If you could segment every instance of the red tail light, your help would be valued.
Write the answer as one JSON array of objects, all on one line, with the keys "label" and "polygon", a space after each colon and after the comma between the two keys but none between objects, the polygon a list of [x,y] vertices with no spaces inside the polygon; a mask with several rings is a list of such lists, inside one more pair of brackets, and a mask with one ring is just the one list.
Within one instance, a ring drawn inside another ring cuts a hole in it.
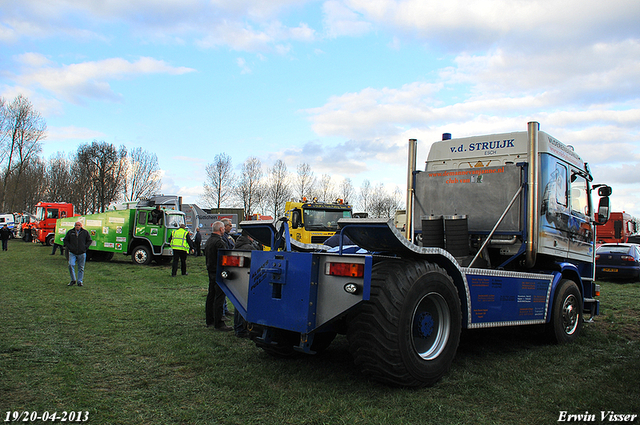
[{"label": "red tail light", "polygon": [[325,271],[325,274],[334,276],[357,277],[364,277],[364,264],[350,263],[327,263]]},{"label": "red tail light", "polygon": [[223,255],[221,259],[221,266],[240,267],[245,267],[245,257],[243,256]]}]

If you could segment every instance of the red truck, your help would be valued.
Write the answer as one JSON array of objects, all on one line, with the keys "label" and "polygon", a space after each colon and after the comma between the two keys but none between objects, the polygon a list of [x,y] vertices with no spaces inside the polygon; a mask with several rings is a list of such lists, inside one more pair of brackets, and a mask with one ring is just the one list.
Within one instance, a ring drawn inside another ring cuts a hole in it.
[{"label": "red truck", "polygon": [[53,244],[55,234],[54,233],[57,219],[75,216],[73,204],[67,203],[39,202],[36,206],[36,221],[33,225],[32,230],[33,240],[48,246]]},{"label": "red truck", "polygon": [[596,226],[596,240],[598,245],[605,243],[627,243],[629,236],[637,232],[638,230],[636,224],[631,215],[623,211],[624,212],[611,212],[609,221],[605,225]]}]

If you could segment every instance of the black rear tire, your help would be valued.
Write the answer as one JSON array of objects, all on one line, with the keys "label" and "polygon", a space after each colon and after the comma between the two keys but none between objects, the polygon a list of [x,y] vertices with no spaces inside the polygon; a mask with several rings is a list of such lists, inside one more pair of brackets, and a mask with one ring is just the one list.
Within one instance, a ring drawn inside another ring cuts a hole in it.
[{"label": "black rear tire", "polygon": [[351,352],[358,367],[374,379],[389,385],[408,387],[432,386],[448,372],[458,347],[462,323],[460,302],[457,290],[450,276],[437,265],[422,261],[396,260],[380,262],[373,267],[370,301],[364,303],[349,321],[347,336]]}]

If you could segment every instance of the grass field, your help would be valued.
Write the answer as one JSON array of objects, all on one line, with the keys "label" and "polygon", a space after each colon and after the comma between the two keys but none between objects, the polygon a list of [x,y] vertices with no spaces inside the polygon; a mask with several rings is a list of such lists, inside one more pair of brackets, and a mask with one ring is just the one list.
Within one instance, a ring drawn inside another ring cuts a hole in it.
[{"label": "grass field", "polygon": [[558,424],[559,414],[596,414],[596,423],[603,423],[600,411],[640,415],[640,283],[602,283],[601,315],[583,328],[583,334],[577,343],[563,346],[549,345],[534,331],[523,328],[465,332],[450,373],[434,387],[418,390],[395,389],[374,383],[354,369],[345,338],[339,336],[323,354],[283,360],[270,357],[248,340],[205,327],[204,314],[207,280],[203,257],[188,259],[189,276],[170,277],[170,266],[136,266],[122,255],[107,263],[87,262],[84,288],[68,287],[68,270],[63,256],[49,256],[50,248],[11,240],[8,252],[0,252],[0,421],[7,419],[7,412],[88,411],[88,424]]}]

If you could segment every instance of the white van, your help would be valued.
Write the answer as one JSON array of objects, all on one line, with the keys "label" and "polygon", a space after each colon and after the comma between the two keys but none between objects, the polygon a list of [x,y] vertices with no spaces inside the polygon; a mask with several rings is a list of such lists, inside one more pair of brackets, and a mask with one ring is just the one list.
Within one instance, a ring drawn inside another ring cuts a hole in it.
[{"label": "white van", "polygon": [[11,231],[13,232],[15,223],[14,216],[13,214],[0,214],[0,227],[2,227],[6,224]]}]

